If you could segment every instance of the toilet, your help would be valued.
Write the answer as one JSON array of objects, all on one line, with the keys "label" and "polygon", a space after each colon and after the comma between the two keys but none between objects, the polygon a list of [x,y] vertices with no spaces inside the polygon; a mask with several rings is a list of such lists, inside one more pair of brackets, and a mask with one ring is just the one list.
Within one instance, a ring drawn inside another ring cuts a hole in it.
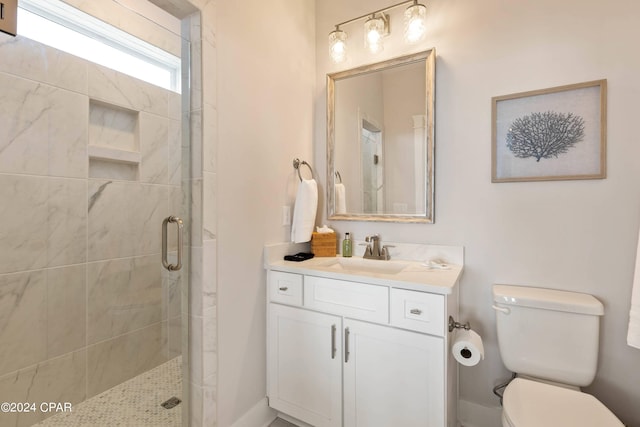
[{"label": "toilet", "polygon": [[593,396],[580,391],[580,387],[589,385],[594,379],[597,367],[600,317],[604,314],[603,304],[591,295],[531,287],[504,285],[493,285],[493,307],[496,312],[497,335],[500,353],[505,367],[517,375],[503,391],[502,427],[624,427],[611,411]]}]

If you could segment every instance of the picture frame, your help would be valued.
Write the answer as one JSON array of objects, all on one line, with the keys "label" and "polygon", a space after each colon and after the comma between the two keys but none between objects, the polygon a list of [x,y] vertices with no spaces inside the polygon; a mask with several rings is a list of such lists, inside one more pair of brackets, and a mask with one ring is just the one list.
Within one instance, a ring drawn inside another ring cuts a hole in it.
[{"label": "picture frame", "polygon": [[500,96],[492,97],[492,183],[506,182],[596,179],[606,179],[606,102],[607,80],[598,80]]}]

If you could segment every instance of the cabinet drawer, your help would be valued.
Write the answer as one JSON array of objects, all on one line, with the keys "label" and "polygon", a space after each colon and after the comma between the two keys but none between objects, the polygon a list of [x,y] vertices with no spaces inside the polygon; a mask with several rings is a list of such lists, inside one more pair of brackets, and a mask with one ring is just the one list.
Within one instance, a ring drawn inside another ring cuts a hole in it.
[{"label": "cabinet drawer", "polygon": [[329,279],[310,276],[305,276],[304,289],[304,307],[352,318],[382,323],[389,323],[389,308],[388,287],[365,284],[333,279]]},{"label": "cabinet drawer", "polygon": [[439,336],[444,336],[445,323],[444,318],[445,300],[443,295],[432,294],[420,292],[398,289],[391,289],[391,324],[395,326]]},{"label": "cabinet drawer", "polygon": [[270,271],[269,276],[269,289],[270,301],[291,305],[301,306],[303,302],[302,291],[303,293],[303,276],[299,274],[290,273],[275,271]]}]

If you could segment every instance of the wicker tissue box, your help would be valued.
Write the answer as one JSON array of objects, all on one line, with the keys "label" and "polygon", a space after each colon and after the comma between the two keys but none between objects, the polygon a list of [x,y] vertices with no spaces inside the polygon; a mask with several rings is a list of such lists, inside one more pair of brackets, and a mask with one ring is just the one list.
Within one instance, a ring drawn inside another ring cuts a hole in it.
[{"label": "wicker tissue box", "polygon": [[313,232],[312,235],[311,246],[311,250],[313,254],[317,257],[335,257],[337,252],[337,238],[336,233],[321,233]]}]

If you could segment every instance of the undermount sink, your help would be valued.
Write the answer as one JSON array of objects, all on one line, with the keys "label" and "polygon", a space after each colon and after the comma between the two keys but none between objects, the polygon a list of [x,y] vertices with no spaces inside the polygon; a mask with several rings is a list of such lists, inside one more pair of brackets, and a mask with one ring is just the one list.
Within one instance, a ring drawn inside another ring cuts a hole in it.
[{"label": "undermount sink", "polygon": [[377,260],[350,257],[346,258],[342,257],[343,258],[338,257],[330,260],[322,266],[342,271],[357,272],[383,273],[388,274],[397,274],[410,264],[399,261]]}]

